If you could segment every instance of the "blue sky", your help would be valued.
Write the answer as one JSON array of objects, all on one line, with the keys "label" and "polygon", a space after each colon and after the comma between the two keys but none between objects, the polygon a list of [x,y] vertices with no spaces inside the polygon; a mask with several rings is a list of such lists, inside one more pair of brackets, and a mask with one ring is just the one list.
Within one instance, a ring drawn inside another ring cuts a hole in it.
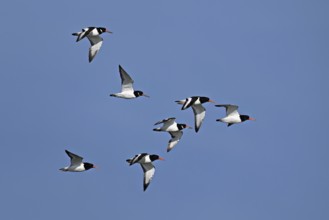
[{"label": "blue sky", "polygon": [[[329,18],[327,1],[286,0],[268,1],[253,0],[247,1],[143,1],[85,1],[60,3],[39,1],[5,1],[0,8],[1,37],[2,43],[0,84],[1,114],[0,138],[2,171],[0,193],[1,219],[136,219],[176,219],[275,220],[279,219],[320,220],[329,218],[328,121],[328,60]],[[238,104],[240,113],[256,117],[257,121],[228,127],[214,120],[224,115],[224,110],[206,103],[207,114],[202,127],[197,135],[193,130],[185,130],[182,140],[170,153],[165,153],[169,134],[152,132],[154,122],[169,117],[176,117],[177,121],[193,125],[193,115],[190,109],[183,111],[174,101],[194,95],[208,96],[218,103]],[[113,35],[103,35],[104,41],[101,50],[92,63],[88,63],[89,42],[85,40],[76,43],[72,33],[89,26],[104,26],[113,31]],[[145,193],[142,189],[142,169],[138,166],[128,166],[124,160],[140,152],[156,153],[167,160],[154,162],[157,169],[153,181]],[[135,88],[144,91],[152,97],[129,100],[114,99],[108,95],[120,90],[119,63],[135,79]],[[69,163],[65,148],[80,155],[101,168],[82,173],[64,173],[57,170]]]}]

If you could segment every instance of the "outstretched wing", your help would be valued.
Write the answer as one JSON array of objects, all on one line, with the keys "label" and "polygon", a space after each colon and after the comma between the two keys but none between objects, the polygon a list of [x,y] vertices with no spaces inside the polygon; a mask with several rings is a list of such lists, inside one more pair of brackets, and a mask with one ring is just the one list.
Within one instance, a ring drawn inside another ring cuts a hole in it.
[{"label": "outstretched wing", "polygon": [[169,141],[168,147],[167,148],[167,152],[171,151],[174,147],[179,141],[181,138],[183,134],[183,132],[181,131],[176,131],[172,132],[169,132],[172,138]]},{"label": "outstretched wing", "polygon": [[94,30],[95,27],[90,27],[86,28],[83,28],[81,32],[74,33],[71,35],[78,36],[76,40],[76,42],[80,41],[81,40],[87,36],[87,34],[88,36],[90,32]]},{"label": "outstretched wing", "polygon": [[153,177],[155,172],[155,168],[153,164],[151,163],[145,163],[141,164],[141,166],[144,172],[144,182],[143,186],[144,190],[145,191],[149,185]]},{"label": "outstretched wing", "polygon": [[119,70],[121,79],[121,83],[122,87],[121,92],[124,92],[129,91],[133,92],[133,85],[134,81],[129,75],[121,66],[120,64],[119,66]]},{"label": "outstretched wing", "polygon": [[148,154],[146,153],[140,153],[142,154],[138,154],[136,155],[132,158],[126,160],[129,164],[130,165],[131,165],[138,162],[144,157]]},{"label": "outstretched wing", "polygon": [[67,150],[65,150],[65,151],[70,158],[71,160],[71,166],[77,165],[82,163],[83,159],[83,158],[75,154],[70,152]]},{"label": "outstretched wing", "polygon": [[205,112],[206,114],[205,108],[200,104],[196,104],[198,105],[192,105],[193,113],[194,111],[195,123],[195,131],[198,132],[200,128],[205,117]]},{"label": "outstretched wing", "polygon": [[157,125],[163,123],[167,125],[173,124],[176,118],[175,117],[171,117],[171,118],[164,119],[155,123],[154,125]]},{"label": "outstretched wing", "polygon": [[219,105],[214,105],[217,107],[225,107],[226,109],[226,115],[229,116],[239,115],[238,111],[236,110],[238,110],[238,106],[236,105],[226,104],[223,104]]},{"label": "outstretched wing", "polygon": [[89,49],[89,62],[91,62],[94,58],[98,52],[101,47],[103,42],[103,38],[99,36],[92,36],[88,37],[88,38],[91,44],[91,47]]},{"label": "outstretched wing", "polygon": [[192,106],[198,99],[198,97],[194,96],[193,97],[187,98],[186,98],[185,102],[182,107],[181,110],[184,110]]}]

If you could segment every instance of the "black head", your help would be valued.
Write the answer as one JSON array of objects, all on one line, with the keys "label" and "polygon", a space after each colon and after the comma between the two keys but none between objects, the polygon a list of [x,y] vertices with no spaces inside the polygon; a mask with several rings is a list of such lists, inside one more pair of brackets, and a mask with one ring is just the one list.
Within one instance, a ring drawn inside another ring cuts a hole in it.
[{"label": "black head", "polygon": [[93,164],[85,162],[84,165],[85,170],[88,170],[92,168],[96,168],[95,167]]},{"label": "black head", "polygon": [[151,161],[160,160],[165,160],[158,155],[153,155],[155,154],[151,155],[150,154],[150,159]]},{"label": "black head", "polygon": [[102,27],[98,27],[97,29],[100,34],[106,32],[106,28]]},{"label": "black head", "polygon": [[181,130],[186,128],[190,128],[191,127],[186,124],[177,124],[178,129]]},{"label": "black head", "polygon": [[240,115],[240,118],[242,122],[247,121],[245,120],[250,120],[250,117],[247,115]]},{"label": "black head", "polygon": [[134,95],[137,97],[144,95],[143,94],[143,92],[141,91],[134,91]]},{"label": "black head", "polygon": [[134,92],[135,97],[139,97],[142,96],[149,97],[149,96],[145,94],[141,91],[137,90],[138,91],[134,91]]},{"label": "black head", "polygon": [[199,99],[201,103],[211,102],[215,102],[211,100],[207,97],[200,97]]},{"label": "black head", "polygon": [[107,29],[103,27],[98,27],[97,29],[100,34],[105,33],[103,32],[113,33]]}]

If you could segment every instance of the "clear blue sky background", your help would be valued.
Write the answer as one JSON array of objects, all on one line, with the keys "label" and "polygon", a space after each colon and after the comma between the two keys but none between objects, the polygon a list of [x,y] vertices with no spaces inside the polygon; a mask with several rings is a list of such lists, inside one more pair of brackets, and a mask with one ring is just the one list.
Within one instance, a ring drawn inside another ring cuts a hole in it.
[{"label": "clear blue sky background", "polygon": [[[266,1],[260,0],[142,1],[35,1],[4,1],[0,8],[1,37],[0,116],[1,173],[0,178],[0,219],[28,219],[39,220],[78,219],[82,220],[99,219],[158,219],[293,220],[329,220],[329,206],[328,86],[329,30],[328,1],[286,0]],[[171,153],[165,153],[169,134],[152,132],[154,122],[167,117],[176,117],[178,121],[193,125],[192,109],[182,111],[174,101],[193,95],[207,95],[218,103],[238,104],[242,113],[249,114],[258,120],[228,127],[214,120],[224,115],[224,109],[216,108],[211,104],[206,104],[207,114],[201,130],[197,134],[192,130],[185,130],[182,140]],[[92,63],[88,63],[89,42],[85,40],[77,43],[71,33],[89,26],[104,26],[113,31],[114,35],[104,34],[103,47]],[[142,191],[142,169],[138,166],[128,166],[124,160],[140,152],[156,153],[164,157],[166,161],[157,161],[155,177],[146,192]],[[152,97],[127,100],[111,98],[109,94],[120,90],[119,63],[135,78],[135,88],[144,91]],[[70,163],[64,149],[71,150],[101,168],[82,173],[62,173],[58,169]]]}]

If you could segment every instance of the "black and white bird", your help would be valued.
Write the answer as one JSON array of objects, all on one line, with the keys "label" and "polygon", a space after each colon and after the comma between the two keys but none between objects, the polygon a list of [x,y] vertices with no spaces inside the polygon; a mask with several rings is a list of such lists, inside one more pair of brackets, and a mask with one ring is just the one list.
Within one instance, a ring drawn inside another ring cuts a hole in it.
[{"label": "black and white bird", "polygon": [[182,110],[184,110],[190,107],[192,107],[194,113],[195,121],[195,131],[198,132],[200,128],[205,117],[206,110],[202,105],[203,103],[210,102],[214,103],[214,101],[209,99],[208,97],[197,96],[193,96],[183,100],[175,101],[179,104],[181,104],[183,105],[181,109]]},{"label": "black and white bird", "polygon": [[94,58],[98,52],[102,45],[103,41],[103,39],[100,35],[105,32],[109,33],[113,33],[107,29],[103,27],[86,27],[88,28],[83,28],[82,31],[71,34],[74,36],[77,36],[76,42],[80,41],[81,40],[86,37],[87,37],[90,42],[91,46],[89,49],[89,62],[91,62]]},{"label": "black and white bird", "polygon": [[144,191],[146,190],[150,183],[153,177],[155,172],[155,168],[152,162],[156,160],[164,160],[163,158],[158,155],[153,155],[155,154],[150,155],[146,153],[140,153],[142,154],[135,155],[133,158],[125,160],[129,163],[130,166],[136,163],[139,163],[141,166],[143,170],[144,174],[144,182],[143,187]]},{"label": "black and white bird", "polygon": [[134,81],[124,69],[119,64],[119,71],[121,79],[121,91],[120,93],[110,94],[110,96],[117,97],[117,98],[132,99],[142,96],[149,97],[149,96],[145,94],[141,91],[136,91],[133,89],[133,85]]},{"label": "black and white bird", "polygon": [[97,167],[93,164],[85,162],[83,162],[83,158],[75,154],[70,152],[67,150],[65,150],[65,151],[70,158],[71,160],[71,162],[70,166],[65,167],[60,169],[62,171],[79,172],[85,171],[91,169],[91,168],[95,168]]},{"label": "black and white bird", "polygon": [[218,105],[214,105],[217,107],[225,107],[226,109],[226,117],[219,119],[216,120],[227,124],[228,127],[234,124],[240,123],[245,121],[248,120],[254,120],[256,119],[252,118],[248,115],[240,115],[237,110],[238,110],[238,106],[237,105],[225,104],[222,104]]},{"label": "black and white bird", "polygon": [[183,134],[182,130],[186,128],[193,128],[185,124],[179,124],[175,122],[175,119],[177,118],[172,117],[170,118],[164,119],[154,124],[155,125],[163,124],[162,127],[156,128],[152,130],[155,131],[162,131],[167,132],[171,135],[171,139],[169,141],[167,148],[167,152],[168,152],[173,149],[175,145],[179,142]]}]

